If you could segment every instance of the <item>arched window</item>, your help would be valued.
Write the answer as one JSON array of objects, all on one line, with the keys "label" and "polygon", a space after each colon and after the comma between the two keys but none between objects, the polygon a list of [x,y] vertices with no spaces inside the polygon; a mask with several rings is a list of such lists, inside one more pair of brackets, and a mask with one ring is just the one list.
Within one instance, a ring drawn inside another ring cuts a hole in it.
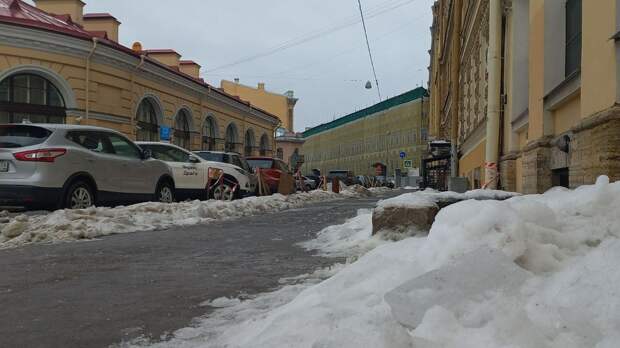
[{"label": "arched window", "polygon": [[137,130],[136,137],[138,141],[160,141],[158,121],[156,110],[153,102],[148,99],[143,99],[138,108],[137,115]]},{"label": "arched window", "polygon": [[225,143],[225,151],[228,152],[239,152],[238,145],[239,145],[237,128],[234,123],[230,123],[232,124],[229,124],[226,130]]},{"label": "arched window", "polygon": [[254,133],[252,129],[248,129],[246,132],[245,139],[245,148],[244,155],[247,157],[252,156],[254,152],[255,144],[255,140]]},{"label": "arched window", "polygon": [[260,145],[260,155],[263,156],[267,156],[271,154],[271,148],[269,143],[269,139],[266,133],[261,136]]},{"label": "arched window", "polygon": [[211,151],[216,150],[217,132],[217,125],[215,120],[212,116],[208,116],[205,120],[203,131],[203,142],[202,149],[204,150]]},{"label": "arched window", "polygon": [[173,142],[176,145],[184,148],[189,149],[191,141],[189,121],[189,117],[188,112],[184,110],[180,110],[177,115],[175,121],[174,135]]},{"label": "arched window", "polygon": [[52,83],[46,79],[40,76],[32,74],[17,74],[0,81],[0,123],[20,123],[24,121],[28,121],[34,123],[65,123],[66,112],[64,100],[57,87]]}]

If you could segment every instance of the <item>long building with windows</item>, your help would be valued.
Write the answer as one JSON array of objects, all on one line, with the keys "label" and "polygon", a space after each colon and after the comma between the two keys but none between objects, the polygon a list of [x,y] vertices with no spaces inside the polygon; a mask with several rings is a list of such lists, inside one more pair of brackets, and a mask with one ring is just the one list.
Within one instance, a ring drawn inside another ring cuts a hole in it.
[{"label": "long building with windows", "polygon": [[0,123],[43,122],[93,125],[115,129],[136,140],[169,141],[188,149],[223,150],[256,155],[271,155],[274,147],[274,134],[280,120],[276,116],[208,84],[200,76],[200,65],[194,61],[181,59],[181,54],[171,49],[143,49],[138,42],[131,49],[119,43],[119,21],[109,13],[84,13],[84,3],[80,0],[35,0],[36,7],[19,0],[0,0]]},{"label": "long building with windows", "polygon": [[[429,106],[427,91],[420,87],[356,112],[307,130],[303,134],[305,141],[301,151],[306,158],[302,170],[307,174],[313,169],[319,169],[324,173],[333,170],[351,170],[357,175],[375,175],[374,165],[378,163],[385,165],[388,172],[392,176],[395,169],[400,169],[405,173],[411,169],[412,173],[421,166],[421,161],[426,153],[427,145],[428,110]],[[405,167],[406,161],[411,164],[411,168]]]},{"label": "long building with windows", "polygon": [[620,60],[620,0],[586,0],[437,0],[433,7],[432,43],[429,82],[431,96],[430,127],[432,137],[451,141],[456,147],[455,157],[456,175],[469,178],[470,187],[488,186],[528,193],[541,193],[554,186],[574,187],[594,183],[598,175],[608,175],[612,181],[620,180]]}]

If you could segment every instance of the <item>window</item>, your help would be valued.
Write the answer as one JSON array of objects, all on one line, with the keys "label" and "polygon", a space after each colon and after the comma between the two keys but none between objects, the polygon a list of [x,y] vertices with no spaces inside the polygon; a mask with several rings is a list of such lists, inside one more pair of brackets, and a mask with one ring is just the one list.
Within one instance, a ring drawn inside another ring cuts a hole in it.
[{"label": "window", "polygon": [[582,39],[582,0],[567,0],[566,5],[566,45],[565,68],[565,76],[568,76],[580,69],[581,63]]},{"label": "window", "polygon": [[225,151],[228,152],[239,152],[237,148],[238,144],[238,135],[236,126],[232,123],[230,124],[229,124],[226,131],[225,144]]},{"label": "window", "polygon": [[252,156],[254,151],[255,145],[254,132],[250,129],[246,131],[245,140],[245,144],[244,155],[247,156]]},{"label": "window", "polygon": [[181,110],[177,115],[175,122],[175,126],[173,142],[175,145],[188,149],[190,146],[190,141],[191,137],[190,134],[189,119],[189,115],[186,110]]},{"label": "window", "polygon": [[111,154],[115,153],[112,147],[108,138],[105,134],[99,132],[85,131],[72,131],[67,134],[67,138],[85,148],[94,152]]},{"label": "window", "polygon": [[137,130],[136,137],[138,141],[160,141],[158,121],[156,110],[154,104],[148,99],[144,99],[140,104],[138,108],[137,117],[137,124],[138,128]]},{"label": "window", "polygon": [[169,162],[176,162],[189,163],[190,155],[186,152],[178,149],[171,146],[159,145],[141,145],[142,148],[150,150],[152,154],[153,158],[164,161]]},{"label": "window", "polygon": [[283,149],[281,148],[277,148],[276,155],[277,158],[282,159],[284,158]]},{"label": "window", "polygon": [[13,126],[0,126],[0,148],[15,148],[24,147],[41,144],[53,133],[46,129],[28,125],[15,125]]},{"label": "window", "polygon": [[113,150],[116,155],[123,157],[138,159],[141,159],[141,154],[137,147],[128,140],[118,135],[114,134],[108,134],[108,138],[111,144]]},{"label": "window", "polygon": [[31,74],[19,74],[10,77],[0,82],[0,123],[20,123],[24,121],[28,121],[34,123],[64,123],[66,114],[64,101],[59,91],[51,82],[40,76]]},{"label": "window", "polygon": [[264,133],[261,137],[260,146],[260,150],[259,152],[261,156],[266,156],[269,151],[270,153],[269,139],[267,135],[265,134]]},{"label": "window", "polygon": [[224,163],[224,156],[222,153],[202,152],[198,152],[197,155],[205,160],[210,161]]},{"label": "window", "polygon": [[210,116],[206,118],[204,127],[203,132],[203,142],[202,149],[204,150],[211,151],[216,150],[216,124],[214,118]]}]

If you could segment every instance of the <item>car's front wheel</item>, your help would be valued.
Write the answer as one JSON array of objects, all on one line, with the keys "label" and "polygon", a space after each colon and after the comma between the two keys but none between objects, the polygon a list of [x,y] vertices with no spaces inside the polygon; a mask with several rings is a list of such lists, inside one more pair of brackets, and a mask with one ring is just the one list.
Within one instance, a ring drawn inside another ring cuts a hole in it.
[{"label": "car's front wheel", "polygon": [[65,208],[72,209],[84,209],[92,206],[95,204],[95,200],[92,188],[85,182],[81,181],[77,181],[71,185],[67,191],[65,198]]},{"label": "car's front wheel", "polygon": [[159,184],[156,191],[156,199],[158,202],[165,203],[170,203],[174,202],[174,189],[171,183],[164,181]]},{"label": "car's front wheel", "polygon": [[233,187],[228,184],[224,183],[226,184],[218,185],[213,189],[213,197],[215,200],[232,201],[235,197],[235,193],[233,189]]}]

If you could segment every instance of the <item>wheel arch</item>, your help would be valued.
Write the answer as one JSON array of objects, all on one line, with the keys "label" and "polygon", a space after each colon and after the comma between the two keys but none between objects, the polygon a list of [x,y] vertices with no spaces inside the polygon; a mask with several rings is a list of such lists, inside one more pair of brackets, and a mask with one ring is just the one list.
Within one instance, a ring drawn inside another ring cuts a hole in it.
[{"label": "wheel arch", "polygon": [[92,187],[94,197],[94,201],[97,202],[98,196],[98,187],[96,181],[93,176],[86,172],[77,172],[68,177],[63,186],[62,192],[62,196],[60,197],[58,202],[60,205],[64,205],[68,189],[76,182],[81,180],[85,182]]}]

